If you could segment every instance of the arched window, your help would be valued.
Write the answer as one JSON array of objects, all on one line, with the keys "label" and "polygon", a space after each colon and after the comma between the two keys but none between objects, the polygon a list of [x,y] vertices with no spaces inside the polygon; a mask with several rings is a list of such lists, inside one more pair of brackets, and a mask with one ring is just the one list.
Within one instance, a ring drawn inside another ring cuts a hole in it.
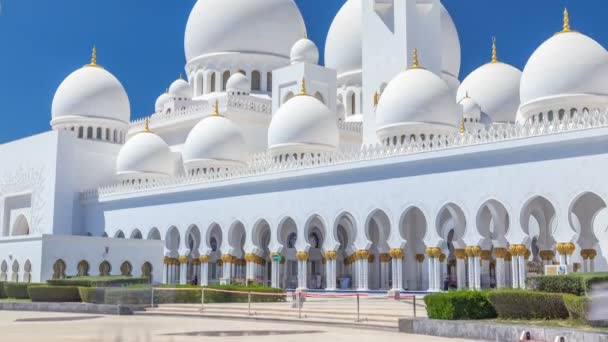
[{"label": "arched window", "polygon": [[30,283],[31,281],[31,272],[32,268],[31,263],[29,260],[26,260],[24,267],[23,282],[26,283]]},{"label": "arched window", "polygon": [[78,138],[83,138],[84,136],[84,129],[82,126],[78,128]]},{"label": "arched window", "polygon": [[117,143],[117,130],[114,130],[113,133],[113,142],[116,143]]},{"label": "arched window", "polygon": [[122,277],[123,276],[131,276],[132,274],[132,265],[127,261],[126,261],[122,263],[120,268]]},{"label": "arched window", "polygon": [[93,137],[93,129],[92,127],[88,127],[87,130],[87,139],[92,139]]},{"label": "arched window", "polygon": [[102,140],[102,129],[101,127],[97,127],[96,138],[98,140]]},{"label": "arched window", "polygon": [[210,92],[215,92],[216,90],[216,73],[214,72],[212,72],[210,79]]},{"label": "arched window", "polygon": [[218,243],[216,238],[215,237],[211,237],[210,242],[210,244],[212,252],[216,252],[218,249]]},{"label": "arched window", "polygon": [[152,264],[150,262],[146,262],[142,265],[141,270],[141,274],[142,278],[145,278],[149,280],[152,280],[152,276],[153,268]]},{"label": "arched window", "polygon": [[267,92],[272,92],[272,86],[273,88],[272,79],[272,72],[268,72],[267,75]]},{"label": "arched window", "polygon": [[356,97],[354,92],[352,95],[351,93],[351,113],[353,116],[356,112]]},{"label": "arched window", "polygon": [[89,276],[89,271],[90,267],[88,262],[85,260],[83,260],[79,262],[77,266],[77,275],[80,277],[84,277]]},{"label": "arched window", "polygon": [[111,272],[111,264],[107,261],[103,261],[99,266],[99,275],[102,276],[110,276]]},{"label": "arched window", "polygon": [[110,129],[108,128],[106,128],[106,135],[105,140],[107,141],[111,141],[110,133]]},{"label": "arched window", "polygon": [[59,259],[54,263],[53,268],[53,279],[64,279],[66,276],[66,263],[61,259]]},{"label": "arched window", "polygon": [[565,111],[564,110],[560,110],[558,113],[558,116],[560,121],[564,119],[565,113]]},{"label": "arched window", "polygon": [[261,91],[261,76],[259,71],[253,71],[251,75],[251,79],[252,85],[251,87],[252,91]]},{"label": "arched window", "polygon": [[226,89],[227,83],[230,77],[230,71],[224,71],[222,79],[222,91],[225,91]]}]

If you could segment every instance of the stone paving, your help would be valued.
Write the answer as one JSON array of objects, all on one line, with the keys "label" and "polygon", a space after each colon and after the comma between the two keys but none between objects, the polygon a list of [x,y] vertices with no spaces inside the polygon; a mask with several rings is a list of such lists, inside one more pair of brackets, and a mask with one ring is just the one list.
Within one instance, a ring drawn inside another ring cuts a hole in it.
[{"label": "stone paving", "polygon": [[224,342],[237,341],[241,342],[274,341],[289,342],[312,341],[352,342],[361,341],[404,342],[425,341],[431,342],[450,341],[456,342],[468,340],[461,340],[403,334],[395,332],[349,328],[334,327],[326,325],[318,325],[268,322],[247,320],[213,319],[194,317],[171,317],[138,315],[134,316],[91,316],[90,318],[86,315],[31,312],[16,312],[0,311],[0,342],[23,341],[67,342],[80,341],[122,341],[145,342],[149,341],[172,342],[188,342],[195,341]]}]

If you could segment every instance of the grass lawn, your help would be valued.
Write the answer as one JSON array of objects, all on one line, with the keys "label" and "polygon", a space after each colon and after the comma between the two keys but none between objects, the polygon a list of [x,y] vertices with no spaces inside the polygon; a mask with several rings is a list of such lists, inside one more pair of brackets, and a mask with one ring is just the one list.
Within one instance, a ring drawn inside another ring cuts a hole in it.
[{"label": "grass lawn", "polygon": [[0,299],[0,303],[15,302],[31,302],[31,299],[20,299],[6,298],[4,299]]},{"label": "grass lawn", "polygon": [[512,320],[497,319],[493,320],[488,320],[491,322],[511,324],[516,324],[549,327],[570,328],[586,330],[595,331],[608,332],[608,327],[593,327],[589,325],[576,320],[571,319],[559,320]]}]

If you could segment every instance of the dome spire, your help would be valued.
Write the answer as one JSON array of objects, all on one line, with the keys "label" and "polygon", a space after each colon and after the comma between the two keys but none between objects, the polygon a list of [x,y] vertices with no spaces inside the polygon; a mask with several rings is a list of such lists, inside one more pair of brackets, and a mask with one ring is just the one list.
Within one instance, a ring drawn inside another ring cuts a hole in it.
[{"label": "dome spire", "polygon": [[301,82],[301,91],[300,95],[302,96],[306,96],[307,95],[306,82],[304,78],[303,78]]},{"label": "dome spire", "polygon": [[492,39],[492,52],[491,63],[498,63],[498,55],[496,41],[496,37],[493,36]]},{"label": "dome spire", "polygon": [[563,18],[563,27],[562,32],[567,33],[565,32],[570,32],[572,31],[570,26],[569,13],[567,7],[564,9]]},{"label": "dome spire", "polygon": [[145,123],[144,132],[149,133],[151,133],[151,131],[149,127],[149,117],[146,117],[145,119]]},{"label": "dome spire", "polygon": [[413,61],[411,66],[410,69],[419,69],[420,67],[418,52],[417,48],[414,48],[413,53]]},{"label": "dome spire", "polygon": [[91,58],[91,59],[90,63],[85,66],[96,67],[101,67],[101,66],[97,64],[97,50],[95,44],[92,49]]},{"label": "dome spire", "polygon": [[466,133],[465,120],[464,115],[461,121],[460,132],[461,135],[464,135]]},{"label": "dome spire", "polygon": [[213,116],[220,116],[219,107],[219,101],[217,98],[215,102]]}]

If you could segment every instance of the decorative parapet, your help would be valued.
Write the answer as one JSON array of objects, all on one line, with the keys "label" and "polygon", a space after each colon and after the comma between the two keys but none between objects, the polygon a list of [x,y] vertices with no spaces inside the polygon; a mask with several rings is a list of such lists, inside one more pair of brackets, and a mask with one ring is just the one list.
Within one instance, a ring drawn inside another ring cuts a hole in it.
[{"label": "decorative parapet", "polygon": [[477,145],[487,144],[533,137],[558,134],[575,131],[608,126],[608,112],[597,111],[586,115],[575,115],[571,118],[567,116],[563,121],[517,124],[508,124],[497,126],[493,126],[488,130],[477,133],[453,134],[431,140],[407,142],[401,145],[389,146],[384,145],[366,146],[360,149],[344,150],[337,152],[327,153],[299,160],[278,160],[267,153],[262,153],[251,156],[246,167],[233,169],[228,171],[204,175],[178,177],[167,179],[161,179],[154,183],[130,184],[116,184],[102,187],[97,190],[89,190],[82,193],[81,198],[89,199],[152,190],[194,185],[242,178],[281,173],[296,170],[318,168],[355,162],[381,159],[427,152],[444,150]]},{"label": "decorative parapet", "polygon": [[[251,96],[223,95],[218,98],[220,110],[222,112],[244,111],[257,113],[271,115],[272,111],[272,103],[270,99],[259,98]],[[169,123],[175,121],[180,121],[191,117],[200,116],[211,115],[214,109],[210,101],[194,101],[183,109],[178,109],[170,113],[155,113],[150,116],[150,122],[152,125]],[[136,131],[144,128],[145,122],[145,117],[131,121],[130,129]]]},{"label": "decorative parapet", "polygon": [[339,120],[338,125],[339,130],[352,132],[362,134],[363,130],[363,123],[361,122],[348,122],[340,121]]}]

